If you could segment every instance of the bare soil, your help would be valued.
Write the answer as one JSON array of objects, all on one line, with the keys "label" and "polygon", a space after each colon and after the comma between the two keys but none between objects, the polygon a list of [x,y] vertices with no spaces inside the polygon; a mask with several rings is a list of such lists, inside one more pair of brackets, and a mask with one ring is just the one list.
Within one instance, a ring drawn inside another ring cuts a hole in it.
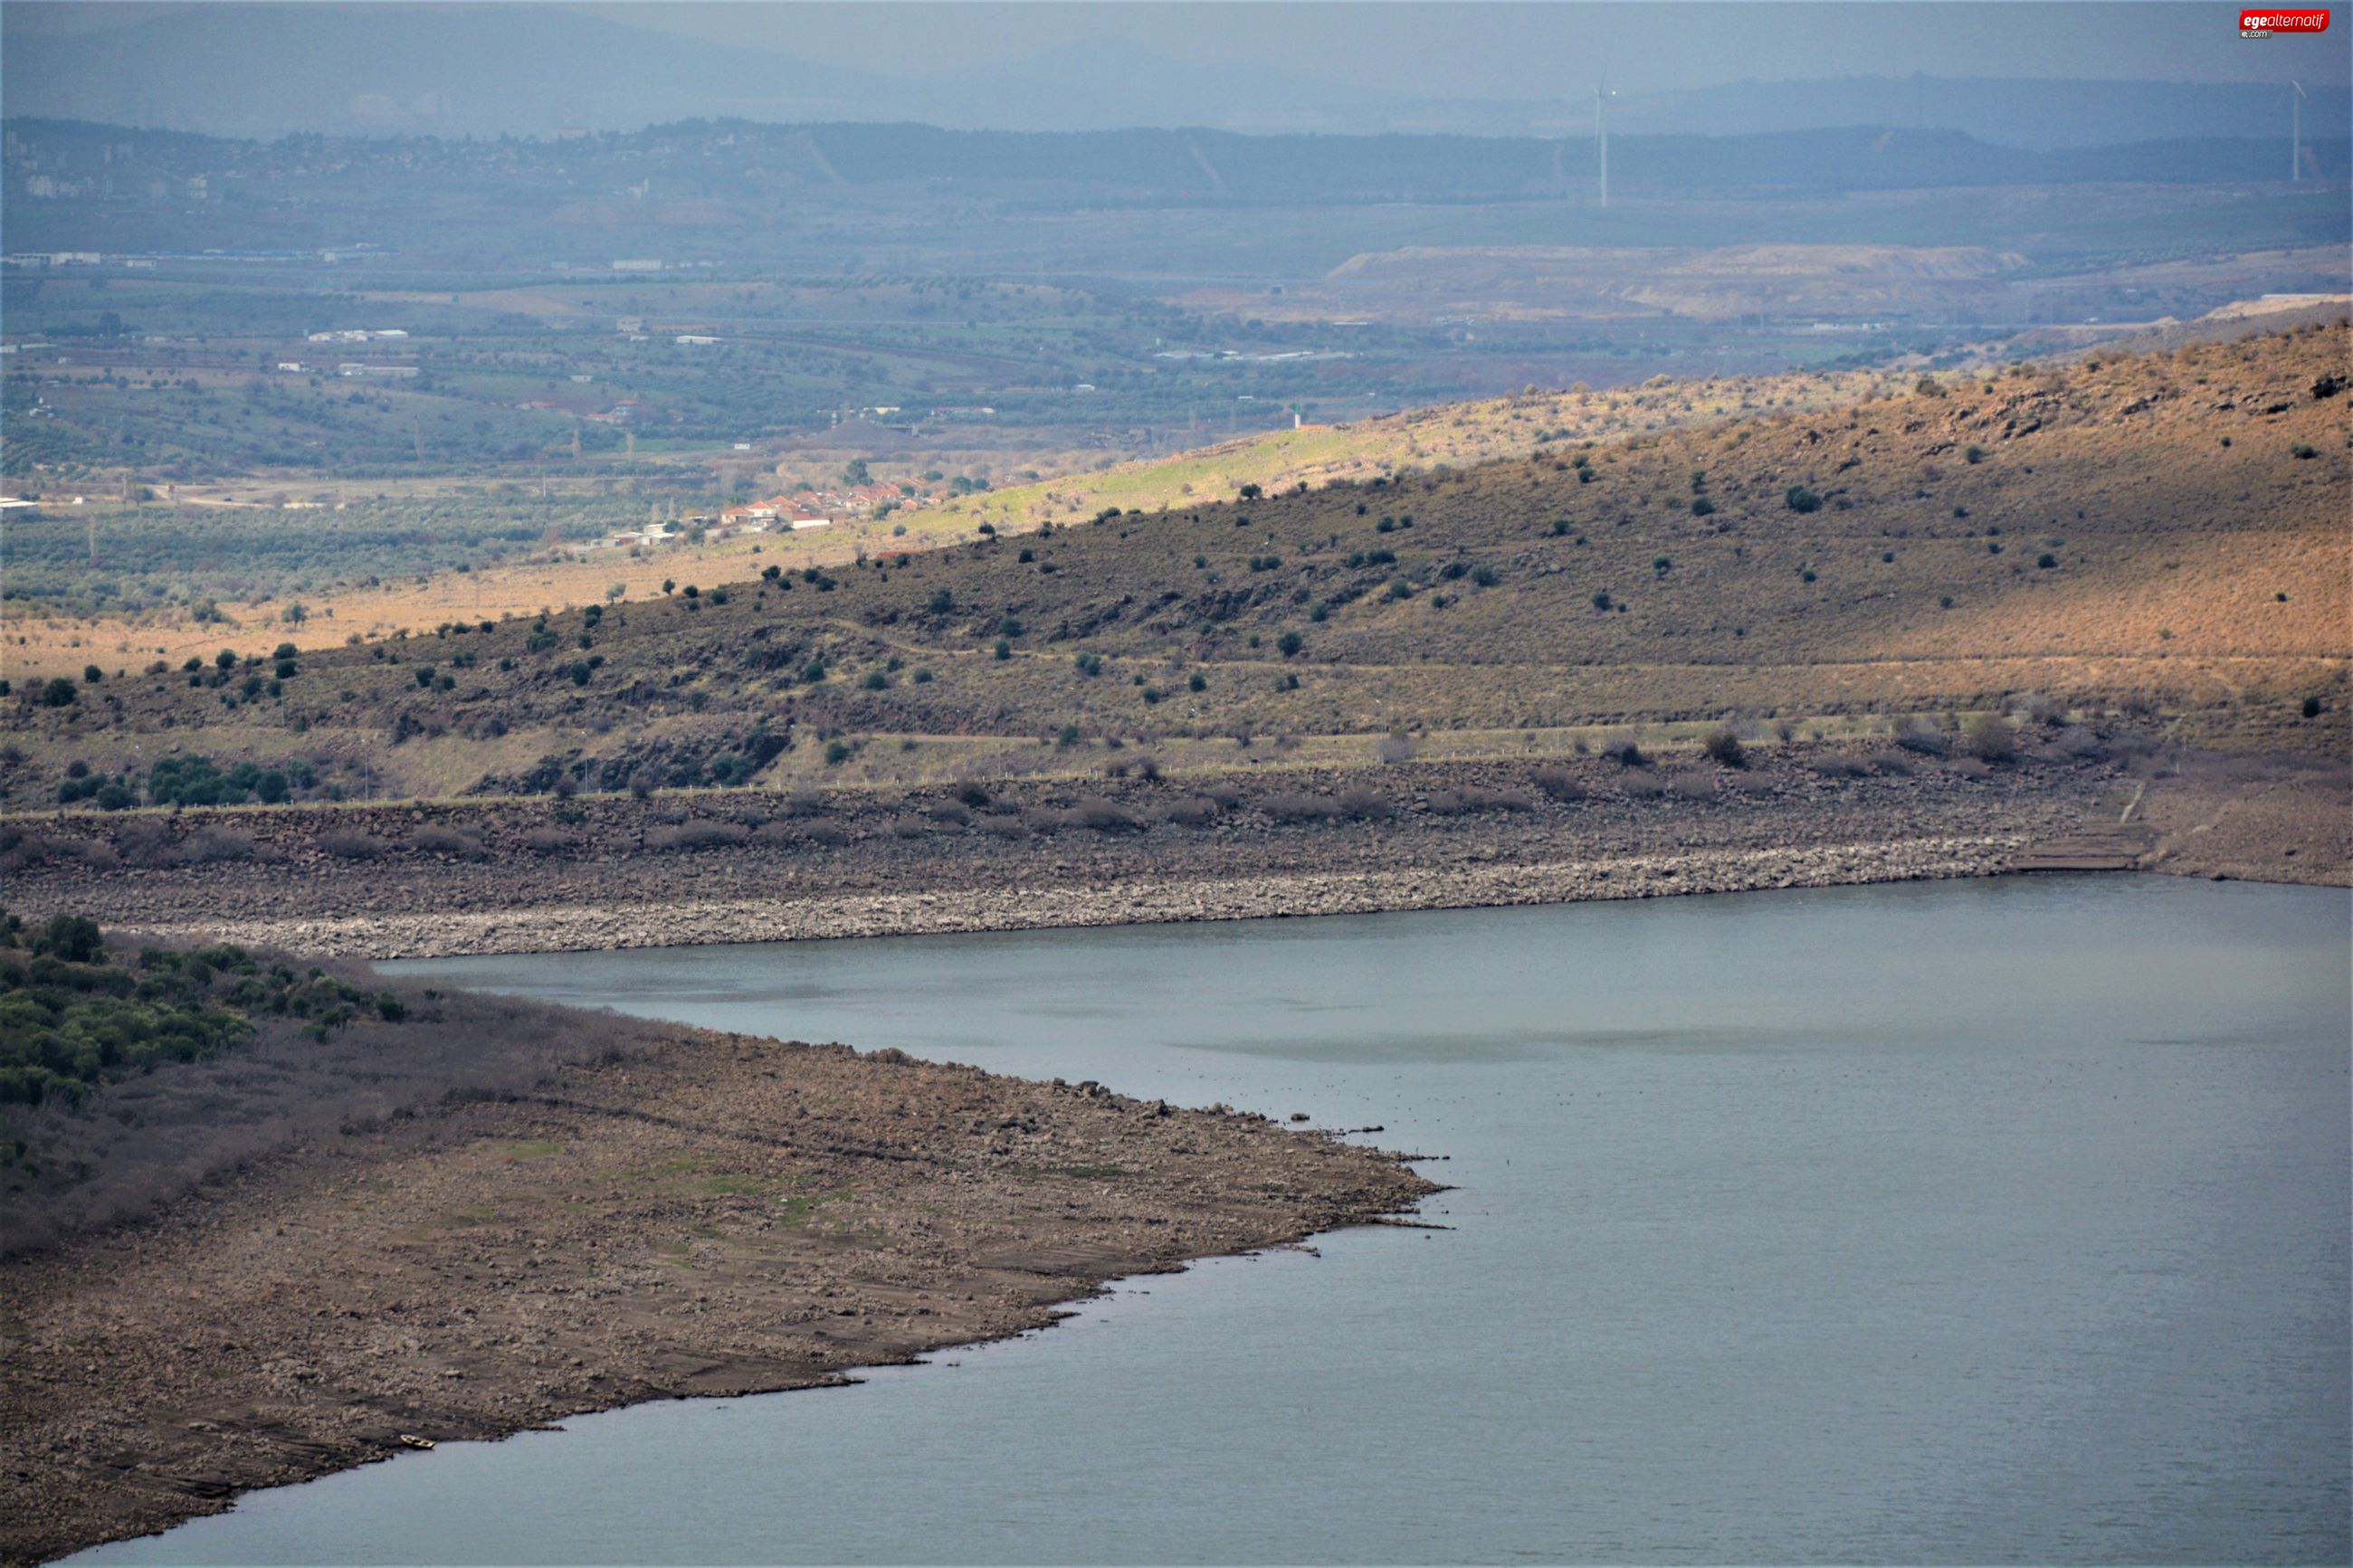
[{"label": "bare soil", "polygon": [[404,1438],[485,1439],[645,1399],[741,1394],[839,1384],[851,1369],[1039,1327],[1108,1279],[1378,1219],[1436,1190],[1390,1155],[1246,1115],[1137,1102],[1091,1085],[1038,1084],[953,1065],[642,1024],[617,1055],[505,1100],[461,1102],[323,1137],[188,1194],[147,1223],[90,1232],[0,1266],[0,1561],[28,1563],[226,1509],[241,1491],[303,1479],[404,1452]]}]

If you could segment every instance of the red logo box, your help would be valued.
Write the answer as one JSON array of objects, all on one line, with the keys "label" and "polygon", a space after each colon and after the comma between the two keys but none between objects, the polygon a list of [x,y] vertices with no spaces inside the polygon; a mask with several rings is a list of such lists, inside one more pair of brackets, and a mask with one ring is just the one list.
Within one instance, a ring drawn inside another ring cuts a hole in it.
[{"label": "red logo box", "polygon": [[2330,19],[2329,9],[2247,9],[2240,13],[2240,31],[2243,37],[2257,37],[2285,34],[2319,34],[2327,31]]}]

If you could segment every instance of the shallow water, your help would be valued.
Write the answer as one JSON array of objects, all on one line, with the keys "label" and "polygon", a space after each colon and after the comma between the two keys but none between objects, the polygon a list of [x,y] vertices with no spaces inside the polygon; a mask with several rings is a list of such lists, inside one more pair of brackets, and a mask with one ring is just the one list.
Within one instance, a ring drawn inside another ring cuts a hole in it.
[{"label": "shallow water", "polygon": [[2116,877],[1915,885],[1520,910],[437,962],[397,966],[471,984],[749,1031],[901,1048],[1028,1075],[1100,1079],[1126,1093],[1387,1126],[1377,1142],[1452,1156],[1422,1168],[1456,1187],[1426,1205],[1451,1231],[1366,1230],[1122,1286],[1057,1329],[825,1392],[638,1406],[494,1445],[459,1445],[245,1500],[234,1511],[84,1562],[2344,1561],[2350,1552],[2348,1057],[2353,1057],[2353,903],[2343,892]]}]

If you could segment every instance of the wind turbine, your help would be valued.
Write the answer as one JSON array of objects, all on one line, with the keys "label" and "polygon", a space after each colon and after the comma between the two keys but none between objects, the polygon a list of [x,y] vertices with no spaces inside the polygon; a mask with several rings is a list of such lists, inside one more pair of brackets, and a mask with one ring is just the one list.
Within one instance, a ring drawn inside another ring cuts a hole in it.
[{"label": "wind turbine", "polygon": [[1607,99],[1616,96],[1606,89],[1606,76],[1597,82],[1594,97],[1595,133],[1598,154],[1599,206],[1606,211],[1609,204],[1609,162],[1605,106]]},{"label": "wind turbine", "polygon": [[2299,183],[2301,179],[2300,112],[2301,103],[2307,95],[2299,82],[2291,79],[2292,133],[2291,140],[2291,183]]}]

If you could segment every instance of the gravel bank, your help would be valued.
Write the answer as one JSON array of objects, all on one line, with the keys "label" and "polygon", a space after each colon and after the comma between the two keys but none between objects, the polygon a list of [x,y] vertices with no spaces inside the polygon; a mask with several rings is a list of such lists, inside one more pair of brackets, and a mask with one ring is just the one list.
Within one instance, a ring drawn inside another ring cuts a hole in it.
[{"label": "gravel bank", "polygon": [[229,940],[324,954],[377,959],[613,949],[1508,906],[1982,876],[2000,871],[2026,839],[2019,835],[1725,850],[1527,865],[1493,864],[1377,871],[1304,872],[1230,880],[1134,881],[818,898],[693,901],[623,909],[590,904],[540,905],[526,911],[437,911],[325,919],[247,918],[161,926],[164,935]]}]

